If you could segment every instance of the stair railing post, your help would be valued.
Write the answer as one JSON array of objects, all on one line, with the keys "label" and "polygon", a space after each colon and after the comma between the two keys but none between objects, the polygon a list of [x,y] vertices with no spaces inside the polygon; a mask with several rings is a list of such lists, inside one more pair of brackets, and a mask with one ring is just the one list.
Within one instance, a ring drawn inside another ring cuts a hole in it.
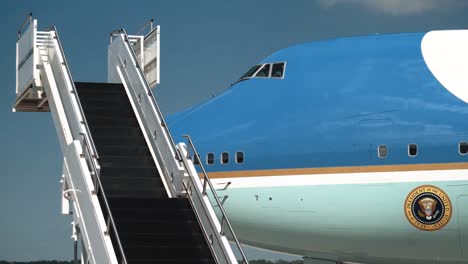
[{"label": "stair railing post", "polygon": [[95,187],[95,195],[98,195],[99,194],[99,190],[100,190],[98,182],[97,183],[98,179],[97,180],[98,175],[94,172],[92,172],[93,182],[93,183]]},{"label": "stair railing post", "polygon": [[223,214],[221,222],[220,234],[223,235],[224,235],[224,229],[225,215]]},{"label": "stair railing post", "polygon": [[80,232],[78,227],[77,225],[73,220],[72,224],[72,228],[73,232],[72,237],[74,244],[73,242],[74,260],[74,264],[78,264],[78,242],[80,239]]},{"label": "stair railing post", "polygon": [[203,195],[207,195],[207,181],[208,183],[206,176],[205,174],[203,184],[203,189],[202,193]]},{"label": "stair railing post", "polygon": [[191,147],[191,146],[189,138],[186,138],[187,142],[186,147],[187,153],[186,157],[189,159],[190,159]]},{"label": "stair railing post", "polygon": [[76,239],[74,242],[74,264],[78,264],[78,242]]},{"label": "stair railing post", "polygon": [[110,235],[110,218],[111,217],[107,216],[106,231],[107,235]]}]

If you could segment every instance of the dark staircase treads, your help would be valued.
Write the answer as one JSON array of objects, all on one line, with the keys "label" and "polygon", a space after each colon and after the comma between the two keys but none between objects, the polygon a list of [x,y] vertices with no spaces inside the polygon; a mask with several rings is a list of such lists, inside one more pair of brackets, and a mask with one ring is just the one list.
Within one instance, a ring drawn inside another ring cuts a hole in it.
[{"label": "dark staircase treads", "polygon": [[139,126],[138,123],[137,119],[134,117],[115,117],[109,116],[111,117],[102,116],[104,117],[94,117],[93,120],[88,120],[89,125],[96,126],[104,126],[102,127],[111,126],[115,126],[119,125],[124,126],[135,127]]},{"label": "dark staircase treads", "polygon": [[158,171],[154,168],[130,168],[126,169],[118,168],[106,168],[101,170],[100,176],[103,177],[119,177],[124,176],[133,177],[154,177],[159,178]]},{"label": "dark staircase treads", "polygon": [[[99,163],[101,167],[100,178],[129,264],[152,264],[156,263],[179,264],[216,264],[188,199],[173,199],[168,198],[165,188],[130,103],[125,90],[121,84],[85,83],[75,83],[83,110],[99,155]],[[117,248],[115,237],[111,235],[113,246]],[[98,200],[103,203],[102,193],[98,193]],[[105,210],[103,215],[108,216]]]},{"label": "dark staircase treads", "polygon": [[113,135],[111,134],[107,136],[94,136],[93,134],[93,139],[97,146],[96,147],[99,153],[99,147],[103,145],[110,145],[117,146],[121,145],[138,146],[146,145],[146,142],[143,136],[141,137],[122,136],[118,135]]},{"label": "dark staircase treads", "polygon": [[111,156],[105,155],[100,157],[99,162],[101,167],[124,168],[143,168],[154,167],[156,166],[153,160],[152,156],[148,155],[136,156]]},{"label": "dark staircase treads", "polygon": [[129,155],[134,156],[147,155],[151,155],[151,154],[147,146],[129,146],[121,145],[123,146],[116,145],[118,146],[112,145],[104,145],[100,147],[99,154],[102,155],[106,155],[125,156]]}]

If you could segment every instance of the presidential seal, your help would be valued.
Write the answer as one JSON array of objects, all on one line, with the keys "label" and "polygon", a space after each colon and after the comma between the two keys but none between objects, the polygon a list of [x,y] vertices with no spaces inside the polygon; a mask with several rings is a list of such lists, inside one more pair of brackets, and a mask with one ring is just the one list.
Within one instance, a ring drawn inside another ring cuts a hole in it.
[{"label": "presidential seal", "polygon": [[404,208],[406,217],[411,224],[417,228],[426,231],[433,231],[441,229],[450,221],[452,213],[452,206],[449,198],[447,194],[436,186],[428,185],[423,185],[412,190],[408,195],[406,199]]}]

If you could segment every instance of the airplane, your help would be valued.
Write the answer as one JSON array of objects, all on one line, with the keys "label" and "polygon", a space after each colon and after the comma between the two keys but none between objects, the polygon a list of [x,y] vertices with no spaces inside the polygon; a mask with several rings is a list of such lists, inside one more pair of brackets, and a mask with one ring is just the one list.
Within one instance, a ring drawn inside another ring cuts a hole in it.
[{"label": "airplane", "polygon": [[203,163],[215,185],[238,236],[245,245],[303,256],[306,263],[468,263],[468,73],[468,30],[441,30],[422,33],[382,34],[319,41],[296,45],[278,51],[254,66],[234,84],[220,95],[168,117],[168,125],[175,138],[189,133],[200,153],[199,162]]}]

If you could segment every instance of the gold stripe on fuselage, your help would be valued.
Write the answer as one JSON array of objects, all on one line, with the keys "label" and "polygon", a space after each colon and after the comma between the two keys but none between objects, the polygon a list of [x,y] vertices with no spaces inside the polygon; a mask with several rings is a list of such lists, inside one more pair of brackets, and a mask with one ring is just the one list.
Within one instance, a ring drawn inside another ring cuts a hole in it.
[{"label": "gold stripe on fuselage", "polygon": [[[301,175],[322,174],[354,173],[377,172],[387,172],[410,171],[454,170],[468,169],[468,162],[462,163],[446,163],[424,164],[389,165],[365,166],[355,166],[333,167],[309,168],[283,169],[261,170],[230,171],[208,172],[209,177],[213,179],[218,178],[229,178],[248,177],[271,176]],[[202,179],[202,174],[199,175]]]}]

